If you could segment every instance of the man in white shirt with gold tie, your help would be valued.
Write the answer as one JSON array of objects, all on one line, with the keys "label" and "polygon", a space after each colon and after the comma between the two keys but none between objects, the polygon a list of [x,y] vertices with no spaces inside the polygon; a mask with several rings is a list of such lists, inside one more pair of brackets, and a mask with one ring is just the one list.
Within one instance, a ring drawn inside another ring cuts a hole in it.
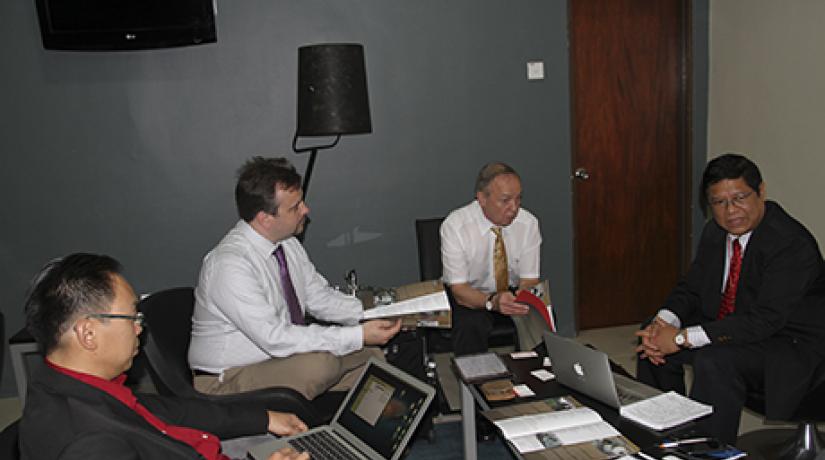
[{"label": "man in white shirt with gold tie", "polygon": [[511,316],[515,321],[526,316],[529,306],[516,302],[511,288],[526,289],[539,282],[541,236],[537,219],[529,212],[521,208],[522,187],[520,177],[512,167],[500,162],[494,162],[484,165],[477,176],[474,201],[463,207],[452,211],[440,228],[443,278],[454,298],[452,335],[454,352],[458,355],[487,351],[487,340],[493,325],[493,315],[500,314]]}]

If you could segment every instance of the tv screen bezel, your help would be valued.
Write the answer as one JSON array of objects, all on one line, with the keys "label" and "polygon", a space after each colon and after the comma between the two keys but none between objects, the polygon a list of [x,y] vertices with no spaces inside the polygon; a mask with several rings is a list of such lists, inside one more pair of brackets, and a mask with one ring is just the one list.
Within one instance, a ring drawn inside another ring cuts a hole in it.
[{"label": "tv screen bezel", "polygon": [[121,51],[144,50],[215,43],[217,39],[215,19],[216,13],[214,0],[201,0],[202,13],[200,14],[198,23],[187,26],[169,27],[148,27],[139,29],[85,30],[56,31],[51,27],[52,21],[50,17],[49,3],[55,1],[64,2],[68,0],[35,0],[40,26],[41,36],[44,48],[48,50],[73,51]]}]

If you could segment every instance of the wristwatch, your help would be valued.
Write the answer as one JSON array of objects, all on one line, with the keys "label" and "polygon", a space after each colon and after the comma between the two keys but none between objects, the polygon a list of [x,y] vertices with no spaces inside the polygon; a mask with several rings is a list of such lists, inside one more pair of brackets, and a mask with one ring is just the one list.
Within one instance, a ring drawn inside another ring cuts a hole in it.
[{"label": "wristwatch", "polygon": [[492,301],[496,293],[491,293],[488,297],[485,304],[485,309],[488,311],[493,311],[494,307],[494,305]]},{"label": "wristwatch", "polygon": [[679,333],[674,336],[674,341],[677,346],[681,348],[686,348],[687,344],[687,340],[686,338],[687,334],[687,330],[681,330]]}]

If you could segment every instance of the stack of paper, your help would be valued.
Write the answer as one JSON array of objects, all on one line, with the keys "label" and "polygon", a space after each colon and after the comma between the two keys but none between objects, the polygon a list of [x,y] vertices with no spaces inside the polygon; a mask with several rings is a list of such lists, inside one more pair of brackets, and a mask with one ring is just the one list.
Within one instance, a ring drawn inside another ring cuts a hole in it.
[{"label": "stack of paper", "polygon": [[713,410],[712,406],[700,403],[674,392],[670,391],[620,408],[620,415],[645,426],[658,430],[662,430],[677,426],[692,420],[711,414]]}]

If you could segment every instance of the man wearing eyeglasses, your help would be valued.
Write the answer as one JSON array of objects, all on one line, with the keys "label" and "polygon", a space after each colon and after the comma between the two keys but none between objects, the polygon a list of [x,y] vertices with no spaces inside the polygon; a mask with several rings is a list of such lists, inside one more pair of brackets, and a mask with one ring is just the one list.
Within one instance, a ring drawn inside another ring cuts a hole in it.
[{"label": "man wearing eyeglasses", "polygon": [[825,273],[821,254],[816,241],[804,226],[788,214],[776,203],[766,199],[766,189],[757,165],[739,154],[725,154],[710,161],[703,174],[702,191],[713,217],[704,228],[694,261],[685,277],[679,282],[653,320],[637,334],[641,339],[637,375],[640,380],[663,389],[685,393],[683,364],[691,363],[695,372],[691,398],[713,405],[713,414],[703,421],[703,429],[729,444],[736,441],[740,415],[748,391],[761,391],[766,395],[766,417],[788,418],[807,391],[812,372],[825,354],[821,345],[825,335]]},{"label": "man wearing eyeglasses", "polygon": [[[229,438],[271,432],[281,435],[290,435],[307,430],[306,425],[293,414],[266,411],[255,405],[220,406],[212,403],[150,395],[135,395],[124,385],[125,375],[138,351],[143,316],[136,312],[136,297],[131,287],[121,274],[119,264],[111,257],[89,254],[74,254],[47,264],[34,280],[26,305],[27,327],[44,354],[46,364],[33,375],[27,390],[27,400],[20,426],[20,446],[22,458],[35,460],[68,459],[189,459],[226,460],[220,449],[220,436]],[[308,459],[308,455],[286,449],[272,454],[269,460],[292,459]]]}]

